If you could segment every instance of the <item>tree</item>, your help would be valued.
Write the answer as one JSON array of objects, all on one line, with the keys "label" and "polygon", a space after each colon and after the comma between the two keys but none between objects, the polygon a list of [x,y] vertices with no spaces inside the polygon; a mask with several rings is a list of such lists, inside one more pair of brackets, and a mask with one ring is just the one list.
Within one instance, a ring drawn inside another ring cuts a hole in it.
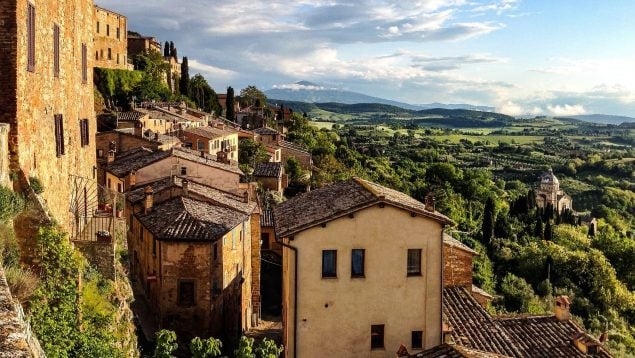
[{"label": "tree", "polygon": [[544,240],[548,241],[552,241],[553,239],[553,230],[551,220],[547,220],[546,223],[544,231]]},{"label": "tree", "polygon": [[207,112],[213,112],[220,115],[221,109],[216,93],[211,87],[206,80],[201,74],[196,74],[190,81],[190,93],[192,100],[196,103],[198,107]]},{"label": "tree", "polygon": [[189,97],[190,97],[190,91],[189,93],[190,85],[189,67],[188,58],[184,56],[181,65],[181,76],[179,82],[179,92],[183,95]]},{"label": "tree", "polygon": [[163,329],[155,333],[156,341],[156,346],[153,357],[156,358],[170,358],[175,357],[172,355],[178,347],[176,332],[164,329]]},{"label": "tree", "polygon": [[283,346],[278,347],[273,340],[265,338],[261,342],[256,349],[256,354],[257,352],[260,358],[278,358],[284,349]]},{"label": "tree", "polygon": [[176,53],[176,48],[173,42],[171,40],[170,43],[168,56],[171,57],[175,57]]},{"label": "tree", "polygon": [[165,79],[166,74],[169,69],[169,64],[165,63],[164,59],[158,51],[149,50],[139,54],[133,59],[135,65],[135,69],[145,72],[152,77],[152,79],[156,81],[163,82]]},{"label": "tree", "polygon": [[285,170],[291,182],[298,182],[304,178],[304,173],[302,169],[298,160],[294,157],[289,157],[286,162],[285,166]]},{"label": "tree", "polygon": [[242,336],[239,343],[238,347],[234,352],[235,357],[238,358],[255,358],[255,354],[253,351],[253,347],[254,339],[243,336]]},{"label": "tree", "polygon": [[266,97],[263,92],[256,87],[251,85],[241,90],[239,100],[241,105],[246,107],[256,105],[258,99],[261,105],[266,105]]},{"label": "tree", "polygon": [[541,239],[544,239],[544,235],[543,222],[539,217],[536,221],[533,234],[537,237]]},{"label": "tree", "polygon": [[164,48],[164,54],[163,52],[164,57],[169,57],[170,53],[169,41],[165,41]]},{"label": "tree", "polygon": [[493,198],[489,197],[486,202],[483,213],[482,232],[482,242],[486,244],[489,243],[494,235],[495,215],[495,204]]},{"label": "tree", "polygon": [[235,119],[234,90],[230,85],[228,88],[227,86],[226,99],[226,118],[231,121],[234,121]]},{"label": "tree", "polygon": [[222,346],[222,342],[218,339],[211,337],[206,339],[202,339],[196,336],[190,343],[190,351],[193,358],[207,358],[218,357],[222,354],[221,350]]}]

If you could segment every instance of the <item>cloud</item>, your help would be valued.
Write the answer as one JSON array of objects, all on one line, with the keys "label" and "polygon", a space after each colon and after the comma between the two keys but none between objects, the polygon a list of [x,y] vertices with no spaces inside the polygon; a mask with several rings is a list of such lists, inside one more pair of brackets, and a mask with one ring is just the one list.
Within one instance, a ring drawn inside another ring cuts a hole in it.
[{"label": "cloud", "polygon": [[236,74],[234,71],[217,67],[200,62],[195,59],[188,59],[188,64],[191,69],[197,70],[214,77],[230,78]]},{"label": "cloud", "polygon": [[325,90],[332,90],[335,88],[328,88],[323,86],[313,85],[307,85],[299,83],[291,83],[289,84],[277,84],[272,86],[272,88],[277,89],[287,89],[295,91],[306,90],[320,91]]},{"label": "cloud", "polygon": [[563,105],[551,105],[547,106],[549,113],[555,116],[562,116],[581,115],[587,113],[586,109],[581,105],[573,105],[565,104]]}]

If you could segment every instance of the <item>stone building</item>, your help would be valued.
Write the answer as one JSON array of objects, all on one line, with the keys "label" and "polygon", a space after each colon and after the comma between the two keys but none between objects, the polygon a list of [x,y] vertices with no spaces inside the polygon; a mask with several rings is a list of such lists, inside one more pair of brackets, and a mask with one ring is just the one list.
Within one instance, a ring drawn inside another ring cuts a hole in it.
[{"label": "stone building", "polygon": [[217,126],[203,126],[195,128],[188,128],[183,131],[183,141],[193,149],[199,151],[212,155],[216,155],[220,152],[225,152],[229,160],[238,160],[238,132],[222,124]]},{"label": "stone building", "polygon": [[68,231],[72,221],[69,214],[69,202],[73,193],[70,176],[95,178],[95,142],[94,137],[96,126],[94,107],[93,82],[94,49],[93,45],[94,9],[92,0],[60,0],[53,2],[45,0],[17,0],[0,2],[0,44],[3,49],[0,53],[0,82],[2,86],[0,122],[10,124],[9,143],[10,168],[21,180],[13,182],[17,189],[24,189],[30,177],[38,178],[45,189],[41,196],[51,214]]},{"label": "stone building", "polygon": [[442,344],[442,272],[443,228],[452,221],[435,210],[431,201],[425,204],[401,193],[358,178],[354,178],[347,181],[329,185],[293,198],[276,206],[274,210],[276,234],[283,247],[283,339],[286,357],[358,357],[394,357],[396,348],[406,341],[412,349],[426,349]]},{"label": "stone building", "polygon": [[95,67],[114,69],[130,69],[128,58],[128,53],[127,46],[128,42],[127,35],[127,17],[107,9],[96,6],[94,8],[94,30],[94,41]]},{"label": "stone building", "polygon": [[572,205],[572,198],[560,189],[560,184],[558,179],[554,174],[552,169],[550,169],[541,176],[539,186],[535,191],[536,199],[536,203],[539,208],[544,208],[551,207],[559,212],[566,210],[573,210]]},{"label": "stone building", "polygon": [[136,55],[150,51],[154,51],[161,52],[161,45],[155,37],[149,36],[144,36],[134,32],[129,31],[127,34],[127,44],[128,58],[132,60]]},{"label": "stone building", "polygon": [[[259,290],[259,267],[252,260],[259,262],[260,217],[257,205],[246,197],[218,190],[200,183],[191,182],[185,178],[167,177],[132,190],[127,197],[126,217],[129,222],[128,238],[131,255],[131,275],[139,292],[158,319],[159,327],[171,329],[188,338],[214,336],[235,339],[259,320],[259,304],[253,292]],[[253,257],[253,248],[257,254]]]},{"label": "stone building", "polygon": [[275,191],[281,194],[283,193],[284,189],[288,187],[288,177],[284,170],[284,165],[280,162],[266,162],[262,163],[259,163],[252,174],[255,180],[266,189]]},{"label": "stone building", "polygon": [[176,57],[170,56],[164,56],[164,61],[168,66],[168,70],[166,76],[168,86],[173,93],[177,91],[181,75],[181,65]]}]

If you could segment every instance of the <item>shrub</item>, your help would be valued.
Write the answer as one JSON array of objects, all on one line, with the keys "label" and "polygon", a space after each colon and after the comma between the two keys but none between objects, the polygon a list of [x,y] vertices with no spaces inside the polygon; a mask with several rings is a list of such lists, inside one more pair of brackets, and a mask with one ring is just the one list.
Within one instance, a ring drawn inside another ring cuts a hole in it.
[{"label": "shrub", "polygon": [[207,339],[203,339],[196,337],[190,342],[190,351],[193,358],[207,358],[218,357],[222,354],[221,350],[222,346],[222,342],[218,339],[211,337]]},{"label": "shrub", "polygon": [[5,268],[5,274],[12,296],[21,302],[26,302],[32,297],[38,285],[39,280],[36,275],[29,270],[26,270],[16,266],[10,266]]},{"label": "shrub", "polygon": [[24,200],[21,195],[10,190],[4,187],[0,187],[0,222],[2,222],[11,219],[19,213],[24,207]]},{"label": "shrub", "polygon": [[40,180],[38,178],[34,177],[29,177],[29,182],[31,187],[36,194],[40,194],[43,193],[44,189],[44,187]]},{"label": "shrub", "polygon": [[153,358],[172,358],[174,353],[178,347],[176,332],[164,329],[163,329],[155,333],[156,341],[156,346]]}]

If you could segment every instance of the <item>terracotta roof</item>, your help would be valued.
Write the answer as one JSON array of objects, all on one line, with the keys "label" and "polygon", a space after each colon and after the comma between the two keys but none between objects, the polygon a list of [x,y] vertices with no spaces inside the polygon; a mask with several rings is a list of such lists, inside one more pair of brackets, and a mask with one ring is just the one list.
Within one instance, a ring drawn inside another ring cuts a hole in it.
[{"label": "terracotta roof", "polygon": [[311,154],[303,147],[302,146],[295,143],[284,140],[281,140],[277,142],[279,146],[285,148],[290,149],[308,154],[309,155]]},{"label": "terracotta roof", "polygon": [[462,250],[475,255],[479,254],[474,250],[469,247],[458,240],[449,235],[445,233],[443,235],[443,244],[448,245]]},{"label": "terracotta roof", "polygon": [[253,177],[269,177],[278,178],[282,176],[283,171],[283,167],[282,163],[278,162],[264,162],[258,164],[255,169],[253,173]]},{"label": "terracotta roof", "polygon": [[501,355],[494,353],[473,349],[457,345],[444,343],[444,344],[438,346],[418,353],[409,355],[410,358],[465,358],[463,357],[472,358],[498,358],[509,357],[507,356]]},{"label": "terracotta roof", "polygon": [[180,241],[215,241],[237,226],[248,219],[248,215],[228,208],[185,197],[177,197],[153,206],[149,213],[139,213],[135,214],[144,227],[148,229],[157,240]]},{"label": "terracotta roof", "polygon": [[451,220],[440,213],[426,210],[424,204],[405,194],[356,177],[346,181],[333,184],[302,194],[282,203],[275,207],[274,212],[276,227],[276,233],[281,237],[290,235],[358,210],[380,203],[384,203],[420,214],[445,224],[452,224]]},{"label": "terracotta roof", "polygon": [[[254,202],[245,203],[243,197],[239,195],[231,193],[199,183],[188,178],[188,191],[210,200],[208,201],[218,205],[227,207],[241,212],[251,214],[258,205]],[[165,177],[154,181],[139,185],[126,194],[126,198],[130,203],[134,204],[141,203],[144,198],[144,191],[148,186],[152,187],[156,199],[157,193],[175,187],[182,188],[183,177]]]},{"label": "terracotta roof", "polygon": [[139,111],[135,110],[131,110],[133,111],[122,112],[118,112],[117,115],[117,120],[120,121],[135,121],[140,119],[147,115],[147,113],[143,113]]},{"label": "terracotta roof", "polygon": [[275,135],[280,133],[276,130],[268,127],[262,127],[260,128],[254,129],[253,132],[260,135]]},{"label": "terracotta roof", "polygon": [[453,330],[451,334],[455,343],[466,347],[514,357],[521,357],[520,351],[511,344],[511,339],[506,332],[472,296],[464,287],[450,287],[443,290],[443,311],[444,317]]},{"label": "terracotta roof", "polygon": [[217,127],[201,126],[203,127],[189,128],[183,131],[184,133],[188,133],[209,139],[213,139],[230,135],[235,133],[232,131],[228,131]]},{"label": "terracotta roof", "polygon": [[264,210],[262,213],[260,220],[260,225],[263,227],[274,227],[274,220],[273,211],[271,210]]},{"label": "terracotta roof", "polygon": [[116,157],[114,162],[105,167],[107,171],[120,178],[125,176],[133,170],[138,170],[160,160],[173,156],[186,160],[217,168],[240,175],[243,175],[242,171],[236,166],[218,162],[214,156],[205,154],[201,156],[200,152],[185,148],[175,147],[165,151],[159,151],[153,152],[145,148],[140,152],[135,155],[126,155],[127,152]]},{"label": "terracotta roof", "polygon": [[[585,333],[583,329],[570,320],[560,321],[553,316],[531,316],[521,315],[492,317],[473,297],[464,287],[451,287],[443,289],[443,312],[444,318],[451,328],[451,334],[456,344],[473,349],[515,357],[586,357],[571,343],[576,335],[583,334],[589,339],[594,340]],[[607,351],[599,346],[597,357],[612,357]]]}]

